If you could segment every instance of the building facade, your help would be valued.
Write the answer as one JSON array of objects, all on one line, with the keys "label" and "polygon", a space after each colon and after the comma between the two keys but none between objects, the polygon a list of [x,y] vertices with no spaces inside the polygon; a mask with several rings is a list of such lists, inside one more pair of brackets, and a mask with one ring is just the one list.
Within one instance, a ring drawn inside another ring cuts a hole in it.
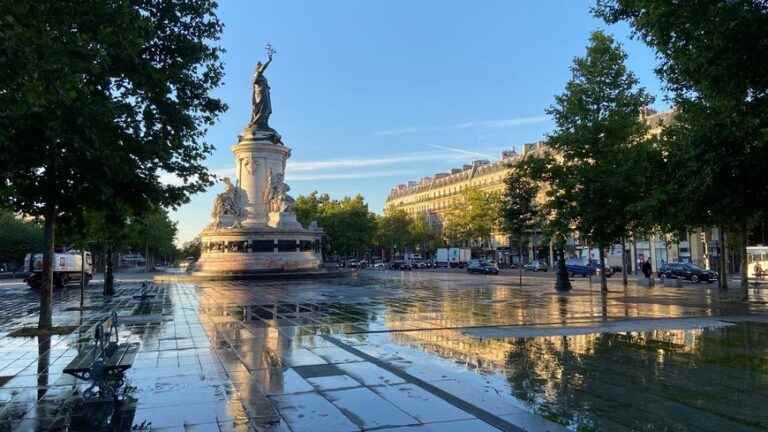
[{"label": "building facade", "polygon": [[[517,162],[529,153],[546,150],[544,141],[524,145],[522,155],[512,150],[502,152],[498,161],[476,160],[461,167],[393,187],[385,203],[385,214],[400,210],[412,217],[426,217],[430,224],[441,228],[446,215],[455,205],[461,203],[463,193],[468,187],[487,192],[504,192],[505,180]],[[715,268],[718,258],[717,229],[699,229],[680,235],[655,235],[650,238],[629,239],[625,245],[626,266],[635,273],[643,261],[650,260],[655,272],[663,263],[678,261],[690,262],[708,268]],[[509,237],[499,232],[492,236],[490,248],[495,252],[497,260],[502,264],[511,264],[538,259],[554,263],[551,245],[543,243],[539,234],[533,233],[529,248],[520,256],[510,245]],[[674,119],[674,111],[658,113],[648,109],[642,116],[649,127],[649,134],[658,134],[664,126]],[[596,258],[597,251],[579,241],[578,235],[573,235],[569,242],[568,252],[571,256]],[[622,267],[621,245],[615,245],[608,253],[609,266]]]},{"label": "building facade", "polygon": [[[385,214],[398,210],[403,211],[412,217],[426,217],[429,224],[441,228],[448,212],[463,200],[463,194],[468,188],[482,191],[503,193],[505,189],[505,180],[517,162],[528,153],[542,150],[546,147],[542,141],[523,145],[523,155],[511,150],[503,151],[499,160],[493,162],[486,160],[476,160],[459,168],[425,177],[420,180],[398,185],[392,189],[385,203]],[[517,252],[509,249],[509,237],[499,231],[491,235],[489,248],[497,252],[497,259],[502,263],[524,261],[522,257],[517,257]],[[530,256],[535,255],[533,250],[528,251]]]}]

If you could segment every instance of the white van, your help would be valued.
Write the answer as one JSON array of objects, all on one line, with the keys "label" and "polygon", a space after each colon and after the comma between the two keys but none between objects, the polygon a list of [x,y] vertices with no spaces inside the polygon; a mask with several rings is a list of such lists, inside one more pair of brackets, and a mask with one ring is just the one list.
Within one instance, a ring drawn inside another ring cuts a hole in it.
[{"label": "white van", "polygon": [[[81,270],[83,264],[80,250],[68,250],[62,253],[55,253],[53,262],[54,268],[54,287],[61,287],[73,281],[80,281],[81,277]],[[24,269],[29,275],[24,281],[32,288],[41,288],[43,280],[43,253],[36,253],[34,254],[26,254],[24,262]],[[90,252],[85,252],[85,282],[86,284],[93,278],[93,267],[92,256]]]}]

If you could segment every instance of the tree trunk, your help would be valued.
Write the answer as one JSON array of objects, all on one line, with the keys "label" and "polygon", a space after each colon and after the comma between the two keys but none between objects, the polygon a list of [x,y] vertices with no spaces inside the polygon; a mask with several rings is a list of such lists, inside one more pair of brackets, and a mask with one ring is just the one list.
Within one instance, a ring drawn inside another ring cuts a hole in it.
[{"label": "tree trunk", "polygon": [[557,253],[558,261],[557,265],[556,290],[559,291],[570,291],[572,288],[569,278],[568,272],[565,263],[565,255],[563,247],[559,246],[557,249]]},{"label": "tree trunk", "polygon": [[726,290],[728,289],[727,273],[726,262],[726,249],[724,231],[722,225],[718,228],[719,250],[718,263],[718,268],[720,287],[721,289]]},{"label": "tree trunk", "polygon": [[638,272],[638,268],[637,245],[637,241],[634,235],[632,240],[633,244],[633,253],[632,260],[633,258],[632,266],[634,266],[634,269],[633,273],[636,277]]},{"label": "tree trunk", "polygon": [[147,240],[145,243],[145,272],[149,274],[151,267],[149,253],[149,244]]},{"label": "tree trunk", "polygon": [[103,295],[114,295],[114,288],[113,265],[112,261],[113,257],[112,245],[108,245],[107,247],[104,280]]},{"label": "tree trunk", "polygon": [[49,334],[41,334],[37,336],[38,342],[37,380],[37,398],[39,402],[46,394],[49,388],[50,359],[51,337]]},{"label": "tree trunk", "polygon": [[46,211],[44,229],[44,242],[45,248],[43,256],[43,271],[40,298],[40,307],[38,328],[42,330],[49,330],[52,326],[52,299],[54,282],[55,236],[55,225],[56,207],[54,203],[49,203]]},{"label": "tree trunk", "polygon": [[81,311],[84,305],[84,300],[85,278],[85,267],[86,263],[85,256],[85,247],[81,245],[81,268],[80,275],[81,279],[80,284],[80,306]]},{"label": "tree trunk", "polygon": [[522,242],[519,244],[518,251],[520,259],[519,272],[519,286],[523,287],[522,286],[523,269],[522,258]]},{"label": "tree trunk", "polygon": [[623,285],[628,285],[627,263],[626,250],[626,242],[625,238],[622,238],[621,247],[622,245],[622,275]]},{"label": "tree trunk", "polygon": [[[587,252],[587,261],[588,265],[592,266],[591,253],[591,245],[588,241],[586,244]],[[588,276],[589,282],[591,288],[592,277],[591,272]]]},{"label": "tree trunk", "polygon": [[746,301],[748,300],[748,289],[749,285],[748,276],[748,260],[747,249],[749,238],[749,225],[746,223],[742,223],[742,234],[741,257],[741,288],[743,292],[743,300]]},{"label": "tree trunk", "polygon": [[598,244],[599,250],[600,274],[600,283],[601,291],[607,292],[607,280],[605,266],[605,250],[602,244]]}]

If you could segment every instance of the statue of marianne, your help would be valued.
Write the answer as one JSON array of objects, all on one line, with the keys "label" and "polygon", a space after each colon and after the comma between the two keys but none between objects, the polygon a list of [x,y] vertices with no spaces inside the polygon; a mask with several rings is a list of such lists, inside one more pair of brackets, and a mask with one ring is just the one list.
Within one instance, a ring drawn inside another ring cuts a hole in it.
[{"label": "statue of marianne", "polygon": [[273,50],[268,45],[267,54],[268,58],[267,62],[263,64],[259,61],[257,64],[253,79],[252,88],[252,115],[248,126],[266,130],[271,130],[268,124],[269,117],[272,112],[270,93],[270,89],[268,82],[264,73],[272,60]]}]

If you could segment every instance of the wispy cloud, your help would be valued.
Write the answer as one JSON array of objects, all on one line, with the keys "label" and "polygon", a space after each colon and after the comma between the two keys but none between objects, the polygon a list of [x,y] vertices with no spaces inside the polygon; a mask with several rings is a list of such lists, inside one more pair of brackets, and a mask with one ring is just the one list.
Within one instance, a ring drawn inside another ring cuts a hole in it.
[{"label": "wispy cloud", "polygon": [[467,160],[467,154],[450,154],[431,152],[416,152],[397,155],[380,157],[345,159],[337,159],[313,161],[288,161],[287,172],[299,172],[316,171],[328,169],[361,168],[407,163],[452,160]]},{"label": "wispy cloud", "polygon": [[[323,180],[392,177],[404,175],[414,175],[423,174],[423,170],[418,171],[398,169],[371,171],[370,169],[376,167],[397,167],[401,165],[434,162],[454,161],[463,163],[473,158],[492,159],[489,154],[440,145],[427,144],[428,146],[440,151],[429,151],[406,153],[387,156],[364,158],[335,159],[308,161],[288,161],[286,169],[287,181],[310,181]],[[220,177],[234,177],[236,172],[234,167],[211,168],[212,173]],[[168,176],[167,180],[170,184],[174,179]]]},{"label": "wispy cloud", "polygon": [[475,157],[492,158],[490,155],[483,153],[476,152],[463,149],[445,146],[434,144],[426,144],[430,147],[435,148],[441,150],[453,152],[463,155]]},{"label": "wispy cloud", "polygon": [[351,173],[337,173],[297,175],[291,175],[290,171],[286,177],[286,180],[295,182],[308,181],[334,180],[343,179],[360,179],[375,178],[394,177],[413,174],[413,171],[394,170],[390,171],[374,171]]},{"label": "wispy cloud", "polygon": [[478,128],[484,129],[495,128],[506,128],[529,124],[539,123],[547,120],[547,116],[531,116],[529,117],[521,117],[499,120],[472,121],[451,125],[429,127],[414,127],[390,130],[376,131],[373,135],[382,136],[391,136],[417,133],[436,132],[451,130]]}]

